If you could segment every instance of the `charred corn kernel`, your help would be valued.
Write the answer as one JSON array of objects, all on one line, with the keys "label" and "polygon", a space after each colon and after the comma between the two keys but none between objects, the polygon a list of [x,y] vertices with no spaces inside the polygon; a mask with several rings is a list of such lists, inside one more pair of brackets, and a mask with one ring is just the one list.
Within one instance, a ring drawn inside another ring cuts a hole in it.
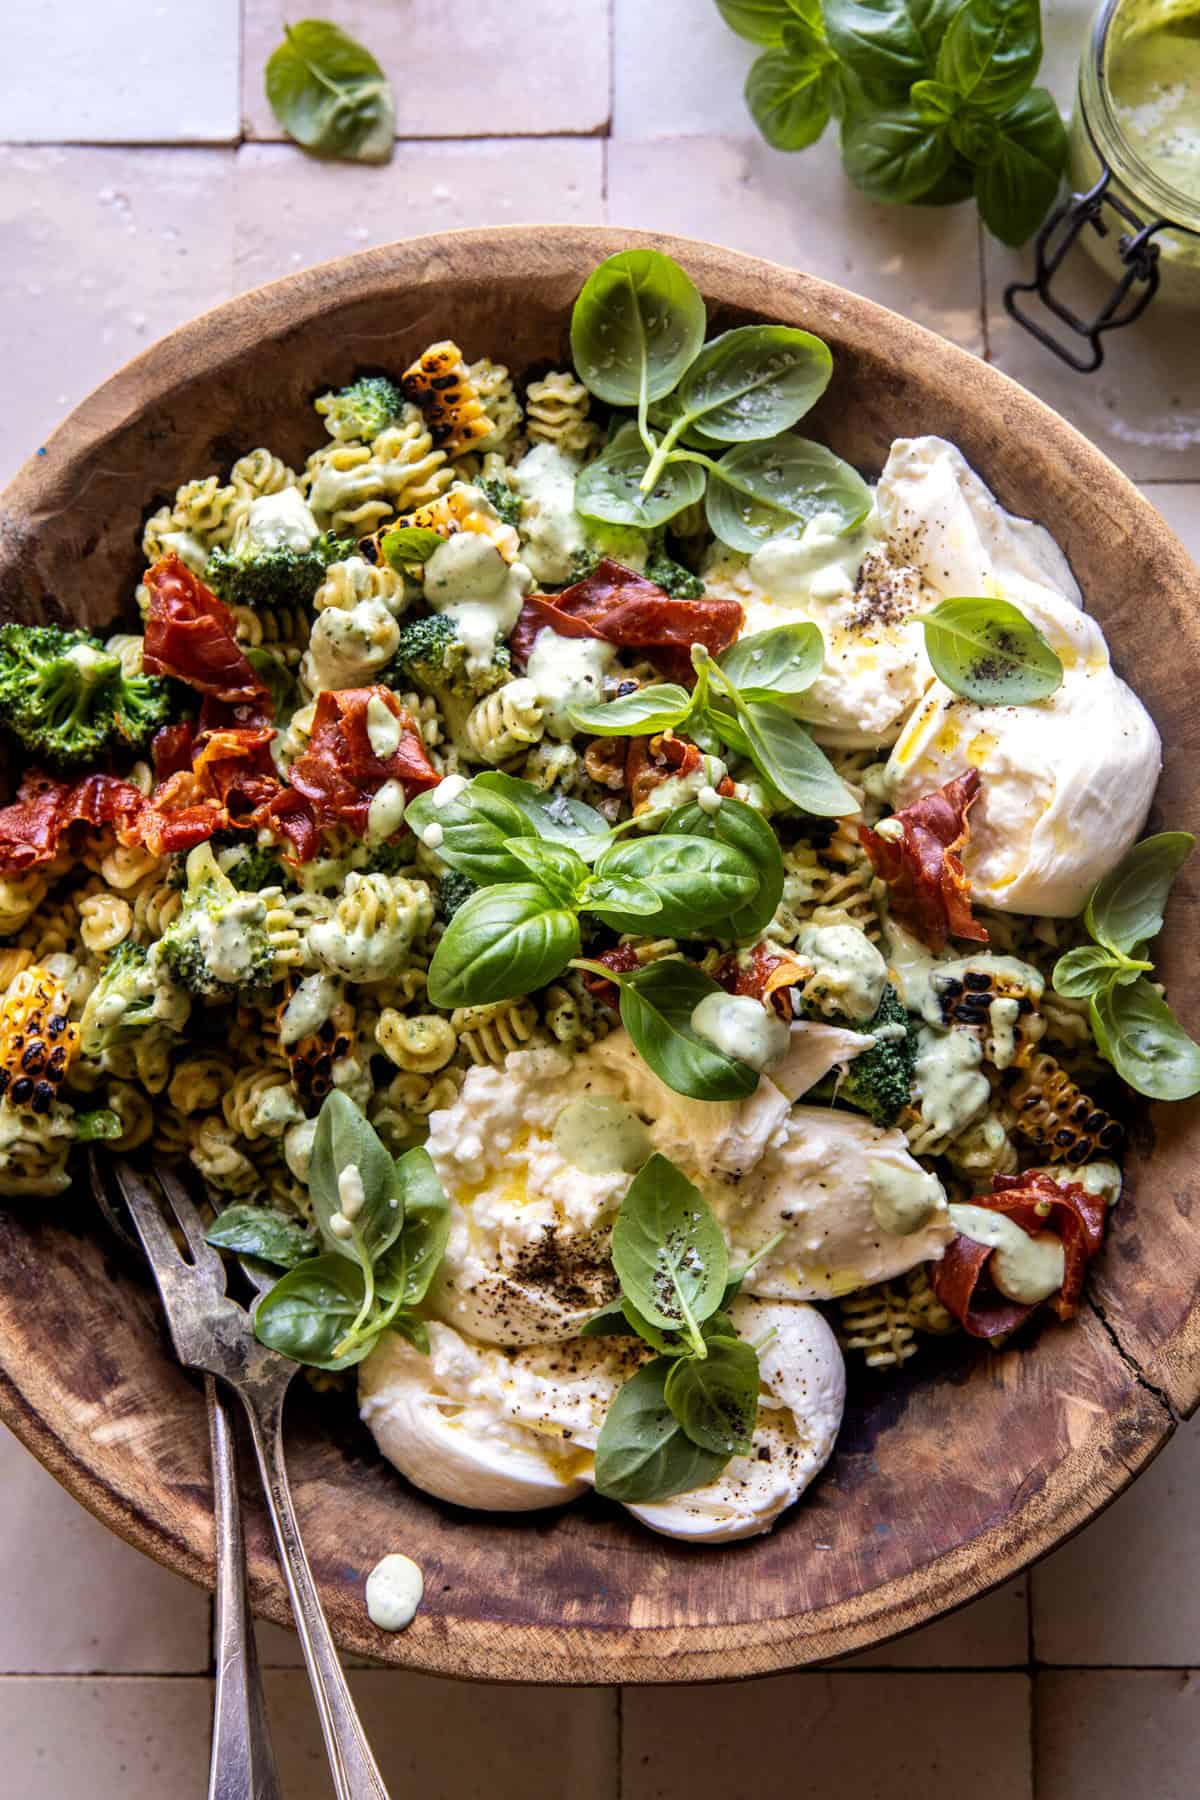
[{"label": "charred corn kernel", "polygon": [[[354,1008],[344,1000],[338,1003],[316,1031],[281,1049],[290,1071],[292,1083],[300,1102],[307,1108],[311,1103],[321,1101],[331,1091],[335,1065],[353,1052],[356,1018]],[[276,1013],[280,1022],[299,978],[293,977],[288,984],[288,990]]]},{"label": "charred corn kernel", "polygon": [[366,541],[377,563],[385,561],[381,547],[382,539],[393,531],[411,527],[435,531],[445,539],[464,531],[476,533],[488,539],[509,564],[516,559],[519,548],[519,538],[516,530],[499,519],[489,510],[479,505],[479,491],[468,488],[457,488],[433,501],[395,519]]},{"label": "charred corn kernel", "polygon": [[65,985],[48,969],[37,964],[16,975],[0,1008],[0,1095],[13,1107],[44,1114],[50,1112],[58,1091],[79,1048],[79,1027],[68,1020],[69,1000]]},{"label": "charred corn kernel", "polygon": [[1046,1154],[1049,1161],[1076,1166],[1086,1162],[1094,1155],[1113,1151],[1122,1143],[1123,1127],[1078,1087],[1053,1057],[1046,1053],[1037,1055],[1012,1088],[1009,1096],[1017,1130]]},{"label": "charred corn kernel", "polygon": [[449,339],[430,346],[402,377],[401,386],[406,398],[421,409],[435,443],[453,457],[469,449],[473,443],[491,435],[495,427],[485,410],[458,346]]},{"label": "charred corn kernel", "polygon": [[1035,1046],[1047,1030],[1036,996],[1008,971],[967,969],[962,979],[934,981],[944,1024],[968,1030],[980,1041],[985,1058],[999,1068],[1024,1067],[1030,1062]]}]

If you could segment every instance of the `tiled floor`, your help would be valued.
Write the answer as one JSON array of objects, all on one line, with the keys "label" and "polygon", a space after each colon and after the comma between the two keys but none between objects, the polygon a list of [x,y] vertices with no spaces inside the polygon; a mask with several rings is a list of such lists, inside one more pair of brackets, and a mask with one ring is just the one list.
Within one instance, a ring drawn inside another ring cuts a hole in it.
[{"label": "tiled floor", "polygon": [[[795,159],[765,150],[748,126],[739,89],[753,52],[724,30],[711,0],[343,0],[324,9],[371,44],[398,80],[400,145],[385,170],[316,165],[283,143],[261,97],[261,69],[283,16],[279,0],[241,0],[219,0],[69,0],[65,8],[8,0],[0,89],[0,309],[7,401],[0,478],[106,373],[179,321],[250,284],[398,235],[490,221],[579,220],[679,230],[769,255],[871,294],[995,360],[1074,420],[1147,488],[1174,527],[1200,556],[1200,369],[1190,325],[1165,315],[1115,343],[1106,375],[1090,383],[1068,375],[1008,323],[999,290],[1023,260],[982,244],[969,209],[927,215],[869,205],[843,182],[832,142]],[[673,1800],[676,1795],[816,1792],[856,1800],[949,1788],[996,1800],[1182,1800],[1200,1787],[1200,1616],[1199,1433],[1185,1428],[1135,1489],[1030,1577],[896,1645],[826,1671],[721,1689],[613,1693],[466,1688],[364,1668],[353,1677],[392,1791],[452,1800],[545,1794],[549,1800]],[[106,1535],[10,1440],[0,1443],[0,1791],[7,1800],[199,1800],[204,1791],[211,1671],[208,1601]],[[329,1791],[293,1638],[271,1627],[260,1634],[288,1800],[315,1800]],[[1049,0],[1046,73],[1065,102],[1088,9],[1084,0]]]}]

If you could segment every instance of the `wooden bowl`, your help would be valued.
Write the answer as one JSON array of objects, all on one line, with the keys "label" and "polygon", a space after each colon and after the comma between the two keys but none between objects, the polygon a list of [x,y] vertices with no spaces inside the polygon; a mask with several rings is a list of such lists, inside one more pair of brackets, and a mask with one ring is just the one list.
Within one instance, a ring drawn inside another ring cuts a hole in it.
[{"label": "wooden bowl", "polygon": [[[1077,1324],[1045,1329],[1034,1347],[993,1353],[960,1341],[878,1381],[856,1373],[838,1450],[825,1474],[771,1535],[720,1551],[658,1539],[598,1500],[520,1518],[470,1514],[427,1500],[382,1464],[350,1407],[294,1390],[289,1459],[309,1551],[342,1648],[437,1673],[517,1682],[679,1681],[758,1674],[854,1652],[925,1622],[1008,1578],[1089,1520],[1145,1466],[1200,1397],[1197,1110],[1157,1108],[1137,1127],[1125,1191]],[[143,513],[179,483],[264,443],[296,465],[321,437],[310,400],[365,366],[399,369],[430,340],[448,335],[519,370],[566,354],[570,304],[590,268],[630,240],[609,229],[512,229],[417,239],[317,268],[240,297],[171,335],[107,382],[68,419],[7,490],[0,513],[0,614],[15,618],[66,617],[104,626],[132,601]],[[1197,572],[1155,511],[1108,461],[1045,406],[982,362],[879,306],[819,281],[705,244],[648,237],[689,268],[721,326],[746,319],[781,320],[819,332],[834,347],[835,370],[817,425],[843,457],[876,472],[893,437],[932,431],[954,440],[1011,510],[1046,521],[1067,552],[1118,661],[1157,718],[1167,749],[1154,822],[1200,831]],[[83,1189],[61,1203],[15,1202],[0,1207],[0,1414],[43,1463],[106,1524],[171,1568],[211,1586],[213,1548],[206,1421],[200,1390],[173,1362],[148,1280],[116,1258]],[[425,1569],[425,1605],[405,1635],[383,1636],[367,1621],[362,1582],[377,1557],[401,1548]],[[1185,871],[1163,943],[1165,973],[1182,1016],[1198,1021],[1196,877]],[[290,1612],[253,1485],[248,1479],[251,1582],[256,1609],[284,1623]]]}]

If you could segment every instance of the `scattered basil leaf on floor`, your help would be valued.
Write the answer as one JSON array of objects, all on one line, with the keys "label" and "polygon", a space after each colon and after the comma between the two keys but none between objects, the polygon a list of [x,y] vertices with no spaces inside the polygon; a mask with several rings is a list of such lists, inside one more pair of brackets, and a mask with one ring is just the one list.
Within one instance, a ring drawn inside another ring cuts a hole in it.
[{"label": "scattered basil leaf on floor", "polygon": [[290,136],[312,154],[325,158],[377,163],[390,161],[395,141],[395,111],[391,86],[374,56],[333,22],[309,19],[284,27],[285,38],[269,58],[265,72],[265,91],[276,118]]}]

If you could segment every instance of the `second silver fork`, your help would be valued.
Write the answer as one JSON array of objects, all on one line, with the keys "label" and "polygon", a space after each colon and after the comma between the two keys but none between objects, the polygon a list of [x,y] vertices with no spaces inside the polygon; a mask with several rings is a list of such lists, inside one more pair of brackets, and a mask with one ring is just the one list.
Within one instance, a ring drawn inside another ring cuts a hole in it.
[{"label": "second silver fork", "polygon": [[226,1293],[226,1270],[220,1255],[206,1243],[204,1224],[180,1180],[167,1168],[155,1167],[154,1174],[187,1246],[187,1257],[180,1253],[157,1198],[143,1174],[124,1160],[93,1164],[111,1171],[127,1205],[158,1285],[175,1350],[181,1362],[229,1385],[245,1408],[281,1563],[315,1699],[338,1800],[388,1800],[386,1789],[369,1747],[333,1643],[298,1529],[282,1449],[282,1405],[298,1365],[257,1343],[250,1314]]}]

